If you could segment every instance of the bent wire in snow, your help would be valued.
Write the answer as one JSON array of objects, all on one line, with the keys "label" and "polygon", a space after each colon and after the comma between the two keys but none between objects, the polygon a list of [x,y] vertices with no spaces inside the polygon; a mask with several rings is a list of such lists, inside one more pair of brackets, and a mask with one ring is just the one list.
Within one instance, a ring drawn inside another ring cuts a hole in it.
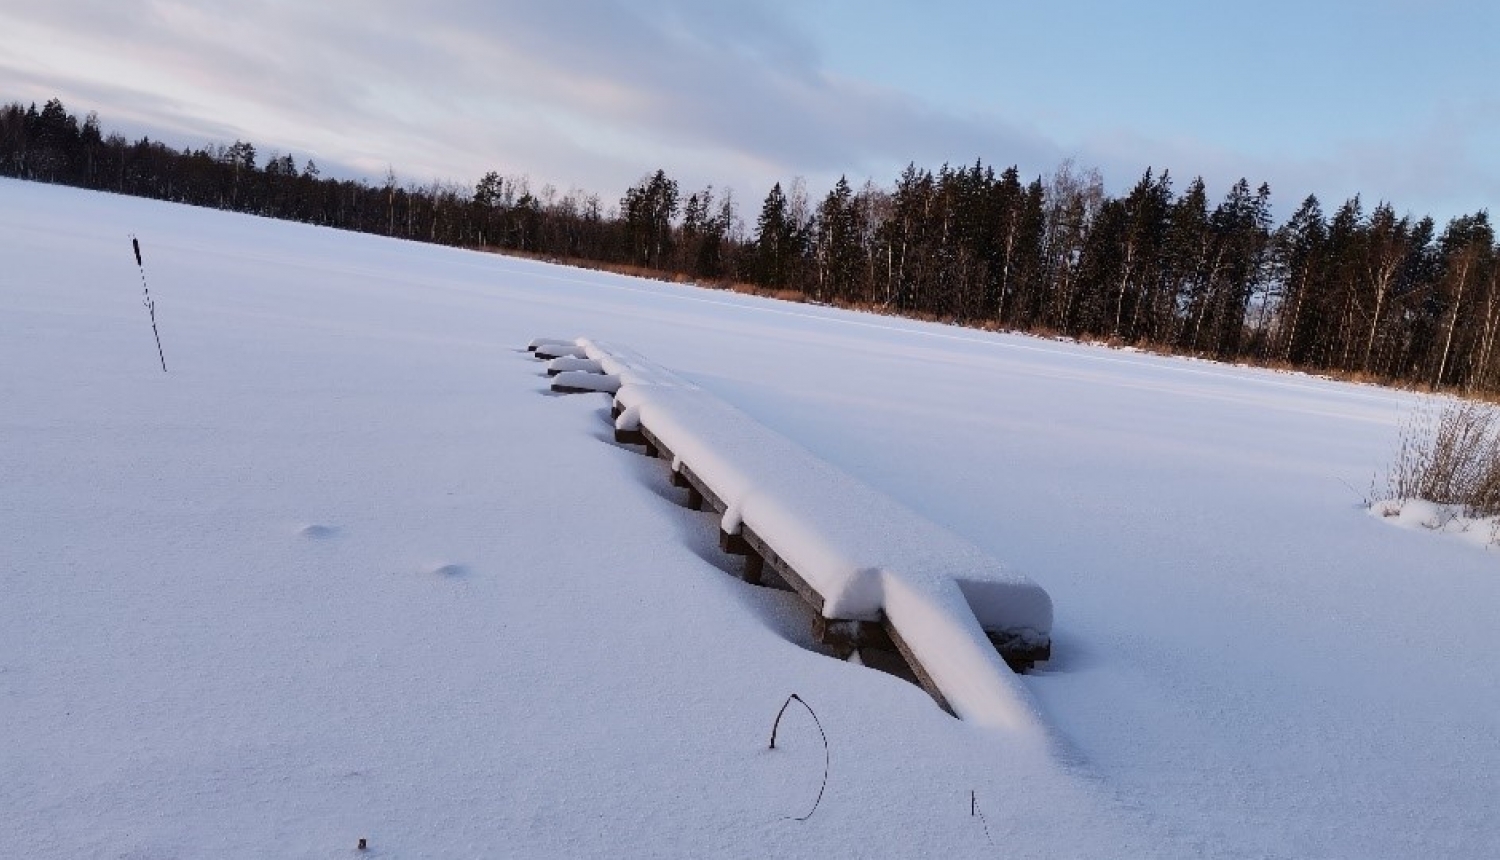
[{"label": "bent wire in snow", "polygon": [[830,750],[827,737],[819,719],[811,707],[797,694],[792,693],[781,707],[773,723],[769,748],[775,750],[777,733],[782,718],[787,708],[794,700],[803,706],[813,718],[822,739],[825,756],[825,765],[822,778],[822,782],[813,805],[806,815],[799,817],[790,817],[798,821],[806,821],[814,814],[820,803],[826,789],[830,767]]}]

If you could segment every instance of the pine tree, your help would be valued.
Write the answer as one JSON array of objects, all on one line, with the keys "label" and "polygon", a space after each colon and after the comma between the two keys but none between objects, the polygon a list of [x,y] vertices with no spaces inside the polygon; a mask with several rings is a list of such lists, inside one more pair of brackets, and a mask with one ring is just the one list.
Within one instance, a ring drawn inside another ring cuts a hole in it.
[{"label": "pine tree", "polygon": [[1277,230],[1272,242],[1273,280],[1279,287],[1274,356],[1285,362],[1304,363],[1315,338],[1310,332],[1317,327],[1319,303],[1314,293],[1317,288],[1326,238],[1326,226],[1318,197],[1309,194],[1289,220]]},{"label": "pine tree", "polygon": [[814,297],[821,301],[852,298],[857,292],[855,284],[859,268],[860,254],[857,219],[853,192],[846,178],[842,176],[817,209],[814,248],[817,273]]},{"label": "pine tree", "polygon": [[802,252],[798,229],[793,220],[788,200],[778,181],[767,195],[757,222],[755,243],[756,279],[760,284],[772,288],[783,288],[789,284],[796,259]]},{"label": "pine tree", "polygon": [[666,176],[663,170],[659,170],[628,190],[621,204],[630,262],[652,268],[664,268],[673,248],[672,223],[678,212],[679,203],[677,182]]}]

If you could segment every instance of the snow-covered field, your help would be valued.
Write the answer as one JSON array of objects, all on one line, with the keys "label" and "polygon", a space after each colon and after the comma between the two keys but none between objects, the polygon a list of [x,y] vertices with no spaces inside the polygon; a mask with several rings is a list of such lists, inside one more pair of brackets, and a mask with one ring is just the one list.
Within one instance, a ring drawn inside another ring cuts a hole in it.
[{"label": "snow-covered field", "polygon": [[[79,191],[0,180],[0,857],[112,857],[1489,857],[1500,853],[1500,560],[1494,551],[1367,515],[1360,497],[1390,456],[1413,397],[1368,387],[853,314]],[[1043,739],[955,721],[910,683],[807,650],[807,616],[794,597],[733,580],[708,514],[686,511],[662,464],[613,445],[605,395],[549,396],[541,365],[520,349],[534,335],[583,335],[627,344],[1035,579],[1055,601],[1054,658],[1022,681],[1048,729]],[[806,712],[789,710],[775,752],[765,749],[772,718],[793,691],[814,707],[831,744],[827,795],[804,823],[823,773],[823,743]],[[160,372],[127,234],[140,236],[170,374]]]}]

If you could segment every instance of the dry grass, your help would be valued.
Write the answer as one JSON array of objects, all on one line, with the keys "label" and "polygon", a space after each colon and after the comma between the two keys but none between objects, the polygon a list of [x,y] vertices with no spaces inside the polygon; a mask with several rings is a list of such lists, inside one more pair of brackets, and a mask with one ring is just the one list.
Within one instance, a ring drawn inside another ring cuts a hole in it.
[{"label": "dry grass", "polygon": [[1403,429],[1397,458],[1388,475],[1389,494],[1391,499],[1422,499],[1438,504],[1460,506],[1468,517],[1484,517],[1500,514],[1500,408],[1488,403],[1469,400],[1450,400],[1441,406],[1418,410]]}]

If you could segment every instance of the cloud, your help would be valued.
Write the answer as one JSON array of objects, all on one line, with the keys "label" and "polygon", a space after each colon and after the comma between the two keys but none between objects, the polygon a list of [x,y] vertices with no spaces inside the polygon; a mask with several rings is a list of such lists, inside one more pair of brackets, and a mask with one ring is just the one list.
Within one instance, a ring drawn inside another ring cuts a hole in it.
[{"label": "cloud", "polygon": [[1362,196],[1367,212],[1379,201],[1390,202],[1398,211],[1443,220],[1489,207],[1500,195],[1500,176],[1481,159],[1489,136],[1500,126],[1500,102],[1441,106],[1427,124],[1398,137],[1379,139],[1350,138],[1328,143],[1321,152],[1309,155],[1221,146],[1196,138],[1155,138],[1124,129],[1098,134],[1083,143],[1084,160],[1100,165],[1116,193],[1130,186],[1147,165],[1171,169],[1179,188],[1194,175],[1204,176],[1211,194],[1226,192],[1232,183],[1243,176],[1255,185],[1264,180],[1271,185],[1277,215],[1286,216],[1309,194],[1316,194],[1328,210],[1357,194]]},{"label": "cloud", "polygon": [[[27,79],[31,92],[50,82],[66,100],[84,100],[109,122],[123,116],[192,137],[235,136],[372,169],[387,163],[412,176],[475,177],[487,169],[533,173],[548,181],[618,191],[658,165],[695,183],[732,184],[751,194],[796,174],[831,183],[839,173],[885,176],[908,160],[972,159],[1053,163],[1057,149],[1038,135],[992,120],[960,117],[928,107],[909,95],[843,78],[823,67],[815,42],[766,7],[747,3],[713,8],[687,0],[508,2],[437,0],[418,5],[388,0],[299,4],[252,0],[229,3],[160,1],[109,4],[58,0],[18,11],[10,55],[30,59],[31,69],[12,59],[13,80]],[[19,50],[20,39],[48,50]]]},{"label": "cloud", "polygon": [[711,5],[691,0],[426,0],[324,0],[313,4],[278,0],[132,0],[53,0],[9,10],[0,38],[0,66],[11,97],[60,97],[75,111],[98,109],[106,125],[177,138],[178,145],[245,139],[377,180],[392,166],[404,180],[424,183],[436,178],[471,182],[488,170],[530,174],[540,184],[583,187],[611,200],[647,172],[662,167],[688,187],[732,185],[744,201],[758,200],[771,183],[802,175],[816,193],[842,174],[888,183],[909,160],[925,167],[983,159],[998,166],[1017,164],[1028,177],[1050,170],[1066,156],[1101,167],[1116,191],[1128,186],[1149,165],[1170,168],[1182,181],[1199,172],[1220,189],[1239,177],[1270,180],[1280,205],[1289,207],[1311,190],[1330,200],[1363,190],[1404,206],[1450,208],[1494,194],[1497,183],[1475,154],[1498,112],[1451,111],[1401,141],[1331,143],[1321,155],[1288,155],[1192,138],[1165,138],[1127,129],[1101,130],[1065,147],[1029,123],[993,114],[965,114],[903,91],[852,78],[829,66],[814,34],[802,30],[770,0]]}]

